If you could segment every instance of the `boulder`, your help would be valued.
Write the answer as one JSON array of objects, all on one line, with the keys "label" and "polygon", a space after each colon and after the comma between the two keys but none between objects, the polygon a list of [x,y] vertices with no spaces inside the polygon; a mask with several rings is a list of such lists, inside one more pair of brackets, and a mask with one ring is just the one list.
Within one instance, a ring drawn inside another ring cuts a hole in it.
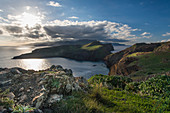
[{"label": "boulder", "polygon": [[59,102],[63,97],[63,95],[53,94],[54,95],[50,95],[50,97],[47,102],[50,104],[57,102]]}]

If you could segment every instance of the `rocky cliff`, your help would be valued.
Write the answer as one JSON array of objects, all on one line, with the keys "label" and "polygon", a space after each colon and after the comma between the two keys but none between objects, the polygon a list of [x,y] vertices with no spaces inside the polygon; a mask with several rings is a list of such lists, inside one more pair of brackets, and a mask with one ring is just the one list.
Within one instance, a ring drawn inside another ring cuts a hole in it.
[{"label": "rocky cliff", "polygon": [[19,59],[36,58],[42,58],[59,57],[69,58],[71,59],[83,61],[99,61],[104,59],[104,57],[110,54],[113,49],[114,51],[112,44],[103,44],[98,41],[93,41],[95,42],[92,42],[82,46],[83,45],[65,45],[54,47],[45,48],[37,49],[33,51],[31,52],[33,53],[21,54],[23,55],[13,57],[13,59]]},{"label": "rocky cliff", "polygon": [[[119,52],[112,54],[109,55],[105,57],[105,62],[107,66],[110,70],[109,75],[125,75],[123,76],[133,75],[135,76],[140,75],[146,73],[146,74],[149,73],[151,74],[155,72],[156,74],[156,70],[159,72],[170,70],[170,42],[165,42],[167,43],[153,43],[149,44],[143,43],[139,43],[132,46]],[[149,69],[153,69],[152,72],[150,71],[149,70]]]}]

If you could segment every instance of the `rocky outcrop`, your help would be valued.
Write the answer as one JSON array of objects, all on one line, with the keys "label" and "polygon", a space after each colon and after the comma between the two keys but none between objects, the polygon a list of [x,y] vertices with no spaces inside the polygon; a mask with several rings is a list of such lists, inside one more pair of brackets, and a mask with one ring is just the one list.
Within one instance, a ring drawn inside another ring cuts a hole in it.
[{"label": "rocky outcrop", "polygon": [[22,55],[13,57],[13,59],[19,59],[36,58],[43,58],[60,57],[69,58],[71,59],[83,61],[100,61],[104,59],[104,57],[110,54],[113,49],[114,51],[112,44],[103,44],[98,41],[94,41],[94,42],[88,44],[81,46],[83,45],[65,45],[54,47],[45,48],[37,49],[33,51],[31,52],[33,53],[23,54]]},{"label": "rocky outcrop", "polygon": [[170,52],[170,42],[166,42],[168,43],[164,43],[153,51],[156,53],[157,52]]},{"label": "rocky outcrop", "polygon": [[[1,79],[0,86],[1,90],[0,93],[5,90],[9,88],[9,93],[5,96],[13,100],[14,100],[15,104],[29,105],[36,108],[36,110],[40,109],[42,110],[49,107],[54,103],[66,98],[68,96],[72,94],[72,92],[77,91],[81,91],[85,92],[88,87],[88,82],[82,77],[73,77],[71,69],[64,69],[62,66],[58,65],[56,66],[54,65],[49,68],[45,70],[36,71],[32,70],[26,70],[19,68],[12,68],[8,69],[8,68],[1,69],[0,74],[0,81]],[[4,106],[0,105],[0,107],[5,109]],[[5,98],[1,96],[0,100],[1,102],[1,98]],[[38,113],[40,112],[35,112]]]},{"label": "rocky outcrop", "polygon": [[170,49],[169,50],[170,46],[170,43],[168,42],[165,43],[153,43],[149,44],[143,43],[138,43],[128,48],[116,53],[112,54],[109,55],[104,58],[106,59],[104,59],[107,66],[110,69],[109,74],[110,75],[124,75],[126,76],[131,74],[141,69],[142,68],[135,64],[128,65],[131,63],[138,60],[138,58],[136,57],[128,57],[128,55],[135,53],[142,53],[141,55],[145,54],[146,53],[159,51],[166,52],[164,51],[169,51]]}]

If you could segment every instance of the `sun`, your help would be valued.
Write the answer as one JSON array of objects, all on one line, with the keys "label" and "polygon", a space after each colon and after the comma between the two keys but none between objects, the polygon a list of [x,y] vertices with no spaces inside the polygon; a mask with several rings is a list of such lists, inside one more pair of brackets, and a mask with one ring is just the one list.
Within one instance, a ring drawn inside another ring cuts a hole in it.
[{"label": "sun", "polygon": [[34,15],[30,13],[24,12],[20,17],[18,20],[22,26],[26,26],[31,27],[35,26],[37,24],[41,24],[41,17],[36,15]]}]

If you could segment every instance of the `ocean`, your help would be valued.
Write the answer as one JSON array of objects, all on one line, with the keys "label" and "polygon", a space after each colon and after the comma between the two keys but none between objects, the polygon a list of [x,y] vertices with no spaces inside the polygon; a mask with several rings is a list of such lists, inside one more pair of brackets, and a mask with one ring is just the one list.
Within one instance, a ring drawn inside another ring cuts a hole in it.
[{"label": "ocean", "polygon": [[[32,47],[13,47],[1,46],[0,49],[0,68],[5,68],[18,67],[22,68],[27,69],[41,70],[49,68],[52,65],[60,65],[64,68],[70,69],[73,71],[73,75],[77,77],[79,76],[83,76],[83,77],[87,78],[87,79],[96,74],[102,74],[107,75],[109,71],[109,70],[103,62],[97,62],[81,61],[77,61],[69,59],[63,58],[58,58],[60,57],[55,58],[51,58],[35,59],[10,59],[14,56],[16,56],[22,54],[31,52],[31,51],[36,48]],[[118,51],[121,49],[126,48],[124,47],[117,47],[116,51]],[[114,50],[113,52],[115,52]]]}]

